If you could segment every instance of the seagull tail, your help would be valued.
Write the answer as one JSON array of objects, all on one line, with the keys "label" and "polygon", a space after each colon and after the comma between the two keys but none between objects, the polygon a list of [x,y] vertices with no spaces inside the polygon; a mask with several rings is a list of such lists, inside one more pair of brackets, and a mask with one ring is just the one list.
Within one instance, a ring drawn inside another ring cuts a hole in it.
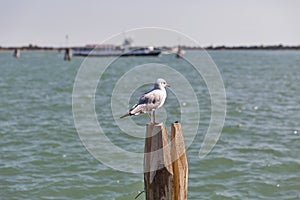
[{"label": "seagull tail", "polygon": [[128,114],[127,112],[126,114],[120,117],[121,120],[123,118],[131,115],[129,113]]}]

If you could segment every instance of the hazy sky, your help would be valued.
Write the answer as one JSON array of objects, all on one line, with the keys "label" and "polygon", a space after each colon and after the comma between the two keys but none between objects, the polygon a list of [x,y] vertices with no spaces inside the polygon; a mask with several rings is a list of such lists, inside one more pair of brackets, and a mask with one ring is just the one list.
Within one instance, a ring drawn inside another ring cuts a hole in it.
[{"label": "hazy sky", "polygon": [[113,35],[133,28],[148,27],[161,27],[173,29],[184,33],[195,39],[202,45],[244,45],[277,44],[300,45],[300,0],[181,0],[106,0],[37,0],[0,0],[0,25],[1,31],[0,46],[37,44],[35,45],[52,45],[57,46],[66,44],[66,35],[69,35],[69,45],[83,45],[89,43],[99,43]]}]

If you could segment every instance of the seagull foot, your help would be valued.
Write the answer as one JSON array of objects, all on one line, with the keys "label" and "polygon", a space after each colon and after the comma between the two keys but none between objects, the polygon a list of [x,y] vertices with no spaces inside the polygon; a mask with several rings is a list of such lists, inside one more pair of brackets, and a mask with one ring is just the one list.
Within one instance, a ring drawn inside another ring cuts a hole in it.
[{"label": "seagull foot", "polygon": [[161,124],[161,122],[155,122],[152,124],[157,125]]}]

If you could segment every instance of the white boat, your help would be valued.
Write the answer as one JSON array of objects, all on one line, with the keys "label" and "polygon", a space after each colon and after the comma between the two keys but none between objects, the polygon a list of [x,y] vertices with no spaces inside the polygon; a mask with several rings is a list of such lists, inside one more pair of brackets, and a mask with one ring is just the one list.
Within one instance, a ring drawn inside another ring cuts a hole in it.
[{"label": "white boat", "polygon": [[97,57],[106,56],[157,56],[161,53],[161,49],[150,46],[144,47],[135,47],[131,46],[132,42],[133,41],[129,39],[125,39],[123,45],[119,46],[107,44],[96,45],[98,44],[87,45],[84,47],[74,48],[73,51],[73,56],[93,56]]}]

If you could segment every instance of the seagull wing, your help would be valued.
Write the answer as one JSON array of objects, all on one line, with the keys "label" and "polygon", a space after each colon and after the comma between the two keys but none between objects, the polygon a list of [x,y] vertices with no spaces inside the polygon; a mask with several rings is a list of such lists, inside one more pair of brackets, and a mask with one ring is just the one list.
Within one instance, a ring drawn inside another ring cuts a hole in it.
[{"label": "seagull wing", "polygon": [[160,90],[154,89],[156,90],[152,90],[144,94],[139,100],[138,104],[134,105],[129,111],[130,115],[137,115],[141,113],[144,113],[149,112],[157,108],[161,105],[163,99],[163,95],[161,90]]}]

